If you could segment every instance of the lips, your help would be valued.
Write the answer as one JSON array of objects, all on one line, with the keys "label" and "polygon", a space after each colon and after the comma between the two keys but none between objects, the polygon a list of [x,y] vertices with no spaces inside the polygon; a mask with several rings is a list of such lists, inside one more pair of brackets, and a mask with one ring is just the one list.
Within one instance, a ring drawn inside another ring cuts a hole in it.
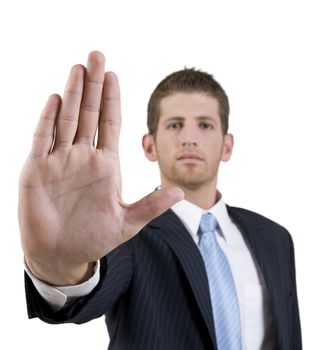
[{"label": "lips", "polygon": [[177,159],[178,160],[193,160],[204,161],[202,160],[204,159],[199,156],[195,154],[182,154],[184,155],[180,155]]}]

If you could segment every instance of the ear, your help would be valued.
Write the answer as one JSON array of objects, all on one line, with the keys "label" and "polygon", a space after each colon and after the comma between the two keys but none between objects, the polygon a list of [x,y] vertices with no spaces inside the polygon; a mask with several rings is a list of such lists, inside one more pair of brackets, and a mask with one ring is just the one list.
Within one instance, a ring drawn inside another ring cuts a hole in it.
[{"label": "ear", "polygon": [[222,161],[226,161],[230,160],[232,154],[234,143],[234,138],[232,134],[226,134],[224,137],[224,142],[222,154]]},{"label": "ear", "polygon": [[157,159],[157,157],[155,147],[154,136],[150,134],[145,134],[142,139],[142,144],[144,151],[146,157],[151,161],[156,161]]}]

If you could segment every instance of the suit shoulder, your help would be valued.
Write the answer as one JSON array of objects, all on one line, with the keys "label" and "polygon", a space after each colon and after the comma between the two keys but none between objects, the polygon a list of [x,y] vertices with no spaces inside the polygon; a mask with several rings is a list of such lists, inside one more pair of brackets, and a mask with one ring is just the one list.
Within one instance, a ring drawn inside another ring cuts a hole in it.
[{"label": "suit shoulder", "polygon": [[280,233],[287,236],[291,236],[290,235],[288,231],[285,227],[265,216],[250,210],[238,207],[228,206],[227,206],[230,216],[232,216],[235,218],[241,219],[245,221],[246,222],[255,223],[259,225],[261,225],[265,228],[271,231]]}]

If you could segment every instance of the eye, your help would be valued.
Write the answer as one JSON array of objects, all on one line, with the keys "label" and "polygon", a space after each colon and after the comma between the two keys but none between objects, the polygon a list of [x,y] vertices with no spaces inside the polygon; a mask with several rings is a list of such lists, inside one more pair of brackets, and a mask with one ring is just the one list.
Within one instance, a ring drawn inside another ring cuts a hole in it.
[{"label": "eye", "polygon": [[213,125],[211,123],[205,122],[201,122],[199,125],[200,128],[205,129],[213,129]]},{"label": "eye", "polygon": [[171,129],[180,129],[182,126],[182,122],[174,122],[170,124],[169,124],[168,128]]}]

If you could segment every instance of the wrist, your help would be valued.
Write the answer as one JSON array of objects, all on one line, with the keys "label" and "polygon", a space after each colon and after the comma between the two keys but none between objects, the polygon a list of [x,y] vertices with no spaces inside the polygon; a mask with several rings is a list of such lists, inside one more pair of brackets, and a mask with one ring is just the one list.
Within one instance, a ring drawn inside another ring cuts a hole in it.
[{"label": "wrist", "polygon": [[59,265],[54,263],[50,264],[41,263],[27,257],[25,257],[25,262],[28,268],[33,275],[38,279],[44,282],[49,285],[54,286],[72,286],[83,283],[89,279],[93,275],[95,263],[88,263],[77,265]]}]

